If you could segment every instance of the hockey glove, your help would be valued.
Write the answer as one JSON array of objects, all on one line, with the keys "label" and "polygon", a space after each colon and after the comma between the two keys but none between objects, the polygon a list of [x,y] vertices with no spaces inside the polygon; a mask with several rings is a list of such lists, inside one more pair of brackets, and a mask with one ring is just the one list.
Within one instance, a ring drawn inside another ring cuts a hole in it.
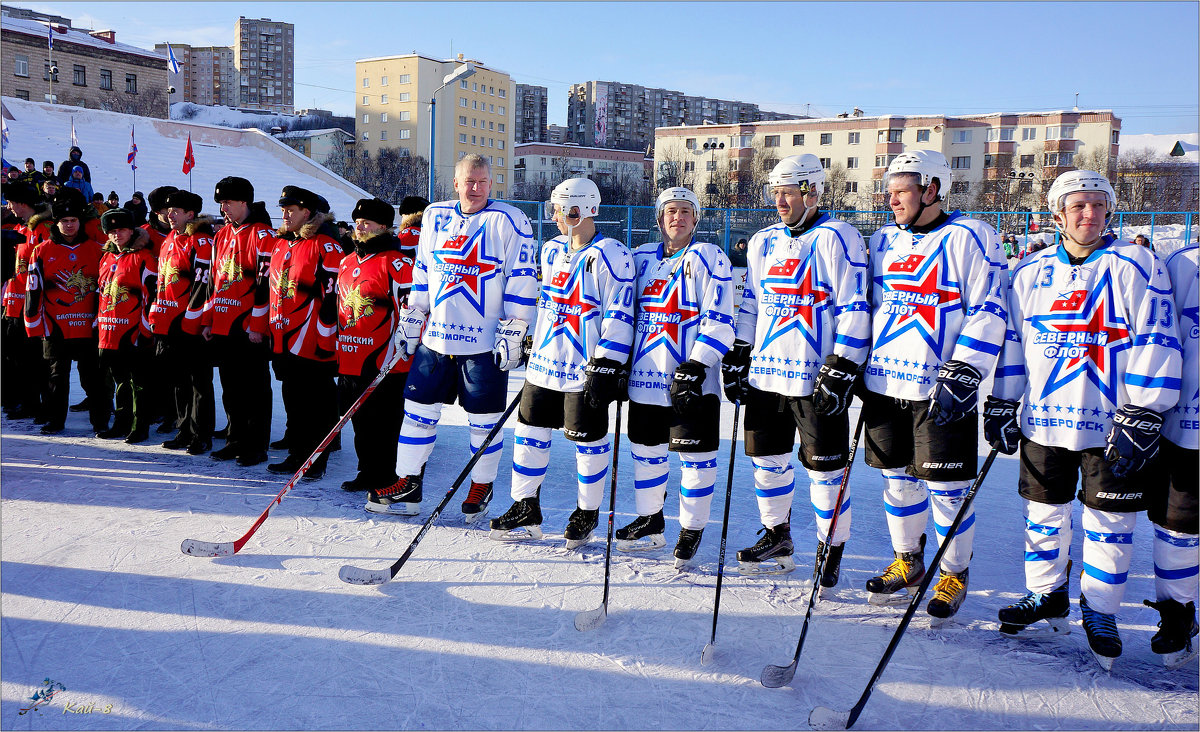
[{"label": "hockey glove", "polygon": [[397,310],[397,327],[392,339],[397,350],[402,352],[404,359],[413,356],[417,349],[425,322],[425,314],[413,307],[402,307]]},{"label": "hockey glove", "polygon": [[1148,409],[1127,404],[1118,411],[1113,419],[1111,428],[1106,437],[1105,459],[1110,463],[1110,469],[1114,476],[1123,478],[1139,471],[1147,465],[1158,453],[1158,445],[1163,419],[1161,415]]},{"label": "hockey glove", "polygon": [[985,401],[984,414],[984,435],[987,442],[995,449],[1007,455],[1012,455],[1017,451],[1021,434],[1016,417],[1018,402],[988,396]]},{"label": "hockey glove", "polygon": [[732,402],[740,403],[745,400],[749,392],[748,375],[751,358],[752,345],[744,341],[736,341],[725,355],[722,361],[722,378],[725,396]]},{"label": "hockey glove", "polygon": [[676,370],[669,390],[673,408],[678,415],[685,416],[690,415],[698,405],[703,394],[703,384],[705,380],[707,366],[695,360],[688,360],[678,366]]},{"label": "hockey glove", "polygon": [[586,378],[584,396],[589,406],[595,409],[606,408],[612,401],[623,401],[627,399],[628,378],[630,371],[628,366],[608,358],[592,358],[588,363],[585,370]]},{"label": "hockey glove", "polygon": [[852,390],[858,375],[859,366],[850,360],[835,354],[829,354],[818,372],[813,390],[813,403],[817,414],[825,416],[838,416],[845,412],[850,403]]},{"label": "hockey glove", "polygon": [[513,318],[509,318],[500,321],[497,327],[493,352],[497,367],[505,372],[520,365],[522,361],[523,345],[528,325],[524,321]]},{"label": "hockey glove", "polygon": [[978,386],[982,378],[977,369],[967,363],[955,360],[951,360],[942,364],[939,369],[936,382],[930,395],[929,415],[937,425],[944,426],[968,416],[975,411],[977,404],[977,394]]}]

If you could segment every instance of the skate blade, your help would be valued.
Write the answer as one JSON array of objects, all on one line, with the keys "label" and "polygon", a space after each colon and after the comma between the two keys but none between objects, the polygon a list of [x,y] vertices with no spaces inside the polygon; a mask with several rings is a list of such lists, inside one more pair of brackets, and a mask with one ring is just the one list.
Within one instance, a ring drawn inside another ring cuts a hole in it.
[{"label": "skate blade", "polygon": [[572,550],[580,547],[588,543],[593,538],[593,534],[589,531],[588,535],[580,539],[567,539],[565,542],[565,548],[568,550]]},{"label": "skate blade", "polygon": [[532,540],[539,540],[543,537],[543,533],[539,526],[526,526],[511,530],[495,529],[490,530],[489,538],[497,541],[506,542],[512,542]]},{"label": "skate blade", "polygon": [[695,557],[686,559],[680,558],[675,558],[674,565],[675,569],[681,571],[689,569],[695,565]]},{"label": "skate blade", "polygon": [[415,516],[420,513],[420,503],[395,503],[384,505],[369,501],[365,505],[365,510],[376,514],[387,515]]},{"label": "skate blade", "polygon": [[1193,643],[1192,647],[1179,651],[1160,655],[1166,670],[1176,670],[1188,664],[1195,659],[1200,652],[1200,648]]},{"label": "skate blade", "polygon": [[908,588],[904,588],[894,593],[868,593],[868,603],[875,606],[887,607],[891,607],[907,605],[911,600],[913,596]]},{"label": "skate blade", "polygon": [[739,573],[745,576],[768,575],[780,575],[792,572],[795,568],[795,561],[790,557],[778,557],[762,562],[739,562],[738,567]]},{"label": "skate blade", "polygon": [[463,519],[466,524],[473,524],[488,514],[486,505],[483,509],[475,513],[463,513]]},{"label": "skate blade", "polygon": [[1068,618],[1046,618],[1046,625],[1032,624],[1024,626],[1013,624],[1001,624],[999,631],[1004,637],[1025,640],[1035,640],[1067,635],[1071,632]]},{"label": "skate blade", "polygon": [[1116,657],[1111,657],[1103,656],[1097,653],[1093,650],[1089,649],[1100,667],[1106,672],[1111,673]]},{"label": "skate blade", "polygon": [[666,542],[663,534],[652,534],[636,540],[616,540],[616,548],[620,551],[633,553],[651,551],[664,547]]},{"label": "skate blade", "polygon": [[837,711],[826,707],[820,706],[813,709],[810,714],[808,720],[810,728],[814,730],[843,730],[848,728],[849,722],[849,713]]},{"label": "skate blade", "polygon": [[930,616],[930,622],[929,627],[932,629],[940,629],[946,626],[952,622],[954,615],[942,618],[934,616]]}]

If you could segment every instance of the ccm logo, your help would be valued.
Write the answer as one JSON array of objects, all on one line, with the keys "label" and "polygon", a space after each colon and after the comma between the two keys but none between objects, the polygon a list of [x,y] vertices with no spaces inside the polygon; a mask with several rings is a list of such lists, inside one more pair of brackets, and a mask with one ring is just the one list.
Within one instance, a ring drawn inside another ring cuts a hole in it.
[{"label": "ccm logo", "polygon": [[700,444],[700,440],[696,439],[685,439],[681,438],[679,439],[674,439],[670,442],[677,445],[696,445]]}]

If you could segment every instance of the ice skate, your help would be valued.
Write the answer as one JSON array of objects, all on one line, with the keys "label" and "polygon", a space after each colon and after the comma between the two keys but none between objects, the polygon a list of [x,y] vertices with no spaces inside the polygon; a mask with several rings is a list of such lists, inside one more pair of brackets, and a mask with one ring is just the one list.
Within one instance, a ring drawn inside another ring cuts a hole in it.
[{"label": "ice skate", "polygon": [[503,541],[540,540],[543,535],[540,525],[542,521],[542,516],[537,495],[515,501],[504,514],[490,522],[490,538],[497,541]]},{"label": "ice skate", "polygon": [[882,575],[870,578],[866,583],[866,588],[869,593],[868,603],[879,606],[903,604],[908,602],[924,577],[925,571],[923,552],[927,536],[921,534],[918,550],[910,552],[895,552],[895,558]]},{"label": "ice skate", "polygon": [[927,611],[931,618],[930,627],[939,628],[946,624],[957,612],[967,595],[969,575],[969,569],[964,569],[960,572],[949,572],[941,570],[939,580],[934,591],[934,596],[927,605]]},{"label": "ice skate", "polygon": [[641,516],[615,532],[617,550],[628,552],[637,552],[654,550],[665,546],[665,539],[663,535],[665,524],[662,511],[660,510],[654,514],[646,516]]},{"label": "ice skate", "polygon": [[[824,568],[819,579],[822,596],[826,589],[830,589],[836,586],[840,579],[840,565],[844,548],[844,544],[829,546]],[[817,579],[815,575],[821,554],[826,551],[826,542],[819,542],[817,552],[814,558],[814,579]]]},{"label": "ice skate", "polygon": [[1187,664],[1197,657],[1200,647],[1197,643],[1197,635],[1200,630],[1196,620],[1196,611],[1194,602],[1189,602],[1186,606],[1173,599],[1168,598],[1157,602],[1145,600],[1144,604],[1157,610],[1160,614],[1159,631],[1151,638],[1151,650],[1161,657],[1164,665],[1169,670],[1175,670]]},{"label": "ice skate", "polygon": [[365,509],[370,512],[395,515],[414,516],[419,513],[422,499],[422,478],[419,474],[400,478],[394,483],[388,486],[369,490]]},{"label": "ice skate", "polygon": [[577,548],[587,543],[592,537],[593,532],[598,524],[599,509],[589,509],[578,508],[570,516],[563,536],[566,540],[565,546],[568,550]]},{"label": "ice skate", "polygon": [[492,483],[479,483],[472,481],[468,494],[461,507],[465,522],[469,524],[474,522],[486,515],[488,506],[493,495]]},{"label": "ice skate", "polygon": [[785,574],[795,570],[795,563],[792,557],[794,547],[790,534],[790,526],[787,522],[774,527],[764,527],[758,532],[763,535],[754,546],[737,551],[738,571],[747,576],[758,575]]},{"label": "ice skate", "polygon": [[691,566],[697,549],[702,537],[703,529],[691,529],[681,528],[674,552],[676,569],[681,570]]},{"label": "ice skate", "polygon": [[[1001,625],[998,632],[1008,637],[1022,639],[1042,638],[1069,634],[1069,600],[1067,583],[1065,582],[1050,593],[1038,593],[1030,592],[1018,602],[1000,609],[998,615]],[[1040,620],[1046,621],[1046,625],[1034,625]]]},{"label": "ice skate", "polygon": [[1082,623],[1086,632],[1090,649],[1100,666],[1106,671],[1111,671],[1115,660],[1122,652],[1122,644],[1113,614],[1101,613],[1093,609],[1088,605],[1085,597],[1081,593],[1079,603],[1082,614]]}]

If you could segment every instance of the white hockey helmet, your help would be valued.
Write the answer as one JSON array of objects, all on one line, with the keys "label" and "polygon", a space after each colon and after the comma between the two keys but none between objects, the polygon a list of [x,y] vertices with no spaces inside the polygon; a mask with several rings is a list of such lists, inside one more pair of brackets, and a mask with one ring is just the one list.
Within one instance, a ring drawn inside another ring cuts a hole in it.
[{"label": "white hockey helmet", "polygon": [[894,174],[909,173],[917,174],[919,178],[919,184],[922,188],[927,187],[934,178],[938,179],[939,184],[938,195],[940,200],[946,200],[952,184],[952,172],[950,166],[942,152],[931,150],[915,150],[897,155],[888,167],[885,180]]},{"label": "white hockey helmet", "polygon": [[692,206],[696,218],[699,219],[702,211],[699,200],[695,193],[685,187],[674,187],[663,190],[659,195],[656,202],[656,219],[660,218],[666,205],[672,202],[685,202]]},{"label": "white hockey helmet", "polygon": [[1064,211],[1065,197],[1071,193],[1085,191],[1096,191],[1104,193],[1108,210],[1107,214],[1110,218],[1116,210],[1116,199],[1114,189],[1106,177],[1097,172],[1089,170],[1072,170],[1059,175],[1054,181],[1050,188],[1047,197],[1049,208],[1052,214],[1060,214]]},{"label": "white hockey helmet", "polygon": [[826,174],[818,156],[810,154],[802,154],[787,157],[778,162],[770,172],[767,183],[763,186],[764,201],[771,206],[776,204],[771,190],[777,186],[798,185],[804,194],[814,190],[819,198],[823,191]]},{"label": "white hockey helmet", "polygon": [[599,189],[593,181],[584,177],[566,179],[558,184],[553,190],[550,197],[545,206],[546,218],[554,218],[556,206],[565,213],[574,207],[578,208],[580,218],[597,217],[601,199]]}]

